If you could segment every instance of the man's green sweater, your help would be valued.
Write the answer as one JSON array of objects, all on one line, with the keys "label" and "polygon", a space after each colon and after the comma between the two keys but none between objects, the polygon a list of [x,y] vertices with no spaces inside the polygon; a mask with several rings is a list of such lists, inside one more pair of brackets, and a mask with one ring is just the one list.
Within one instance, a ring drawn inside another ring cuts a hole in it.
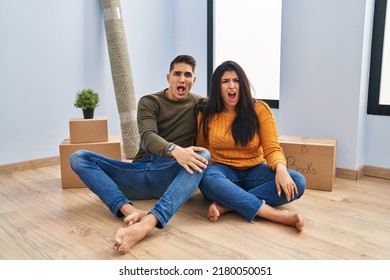
[{"label": "man's green sweater", "polygon": [[140,137],[140,149],[135,158],[135,160],[143,158],[152,154],[163,156],[167,156],[167,149],[171,142],[182,147],[188,147],[193,145],[194,141],[196,125],[196,117],[194,111],[194,107],[201,97],[196,94],[190,93],[188,98],[182,101],[175,101],[168,99],[165,95],[163,91],[145,96],[141,98],[138,104],[138,113],[137,118]]}]

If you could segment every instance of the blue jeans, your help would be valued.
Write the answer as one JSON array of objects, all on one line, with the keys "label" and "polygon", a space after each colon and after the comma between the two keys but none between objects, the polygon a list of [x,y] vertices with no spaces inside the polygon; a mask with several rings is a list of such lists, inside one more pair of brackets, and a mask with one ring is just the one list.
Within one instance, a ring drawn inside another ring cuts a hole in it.
[{"label": "blue jeans", "polygon": [[[197,187],[204,173],[199,173],[195,171],[191,175],[174,160],[169,158],[155,155],[133,162],[127,162],[116,160],[85,150],[79,150],[72,154],[70,158],[70,164],[72,168],[90,190],[98,196],[116,217],[123,217],[123,215],[119,210],[124,204],[131,203],[130,200],[159,199],[150,212],[156,216],[159,221],[157,228],[163,228],[180,207],[191,197]],[[198,153],[210,162],[210,153],[206,150]]]},{"label": "blue jeans", "polygon": [[283,191],[281,197],[278,196],[275,181],[275,172],[271,170],[267,164],[261,164],[252,168],[244,170],[234,169],[222,164],[214,164],[206,169],[200,183],[199,188],[205,198],[217,203],[222,206],[236,211],[248,220],[251,221],[255,218],[261,206],[265,203],[273,207],[279,206],[288,203],[301,197],[305,190],[306,186],[306,180],[302,174],[294,170],[288,169],[288,172],[297,186],[298,194],[294,196],[294,199],[287,201]]}]

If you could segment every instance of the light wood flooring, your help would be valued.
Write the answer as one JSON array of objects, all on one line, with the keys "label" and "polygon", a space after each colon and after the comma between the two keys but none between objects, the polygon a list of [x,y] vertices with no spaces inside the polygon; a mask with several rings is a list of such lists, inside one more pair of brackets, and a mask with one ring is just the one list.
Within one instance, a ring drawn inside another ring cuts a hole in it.
[{"label": "light wood flooring", "polygon": [[[134,259],[145,260],[252,260],[256,259],[271,260],[377,260],[390,259],[390,181],[366,176],[357,181],[337,178],[332,192],[307,190],[301,199],[283,207],[290,211],[298,211],[305,216],[305,227],[303,233],[298,233],[294,228],[260,220],[250,223],[235,213],[227,213],[216,223],[209,222],[205,217],[209,203],[203,199],[198,190],[170,221],[165,229],[154,229],[151,234],[137,245],[127,255],[118,255],[112,247],[114,234],[118,228],[123,226],[122,220],[114,217],[95,195],[86,188],[68,189],[61,189],[60,170],[59,164],[46,167],[0,175],[0,260],[126,260]],[[156,201],[134,201],[137,207],[149,209]]]}]

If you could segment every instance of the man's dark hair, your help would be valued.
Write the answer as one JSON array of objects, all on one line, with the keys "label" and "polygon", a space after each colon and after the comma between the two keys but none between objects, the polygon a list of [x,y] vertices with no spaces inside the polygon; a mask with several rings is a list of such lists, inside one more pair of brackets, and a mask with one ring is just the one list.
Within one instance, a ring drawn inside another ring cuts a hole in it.
[{"label": "man's dark hair", "polygon": [[196,62],[196,61],[192,56],[188,55],[179,55],[171,62],[169,71],[170,73],[173,69],[175,64],[180,63],[185,63],[191,66],[192,67],[192,71],[195,72]]}]

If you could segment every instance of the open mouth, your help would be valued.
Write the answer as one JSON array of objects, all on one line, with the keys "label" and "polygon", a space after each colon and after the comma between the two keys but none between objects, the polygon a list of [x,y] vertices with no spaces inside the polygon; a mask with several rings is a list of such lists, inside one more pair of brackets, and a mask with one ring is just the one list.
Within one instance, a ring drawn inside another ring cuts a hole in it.
[{"label": "open mouth", "polygon": [[177,89],[179,93],[179,94],[183,94],[185,91],[185,87],[183,86],[178,86]]},{"label": "open mouth", "polygon": [[230,101],[234,101],[235,97],[236,97],[236,93],[234,92],[229,92],[228,95]]}]

